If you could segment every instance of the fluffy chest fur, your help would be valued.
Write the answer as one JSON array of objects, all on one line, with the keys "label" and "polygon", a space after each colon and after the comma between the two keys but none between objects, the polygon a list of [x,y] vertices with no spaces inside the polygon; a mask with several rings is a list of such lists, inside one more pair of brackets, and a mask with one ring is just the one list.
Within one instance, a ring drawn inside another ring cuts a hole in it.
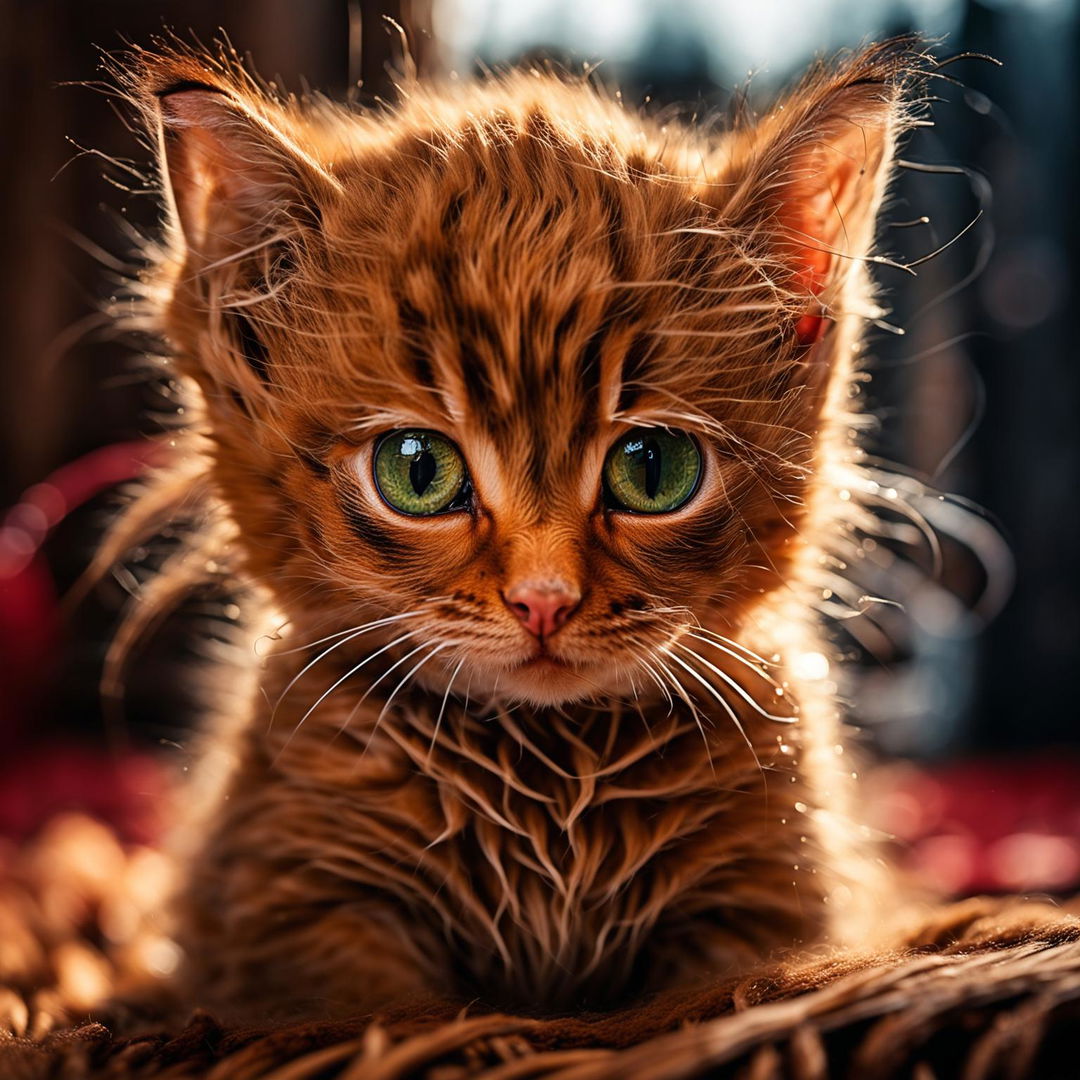
[{"label": "fluffy chest fur", "polygon": [[[383,948],[390,948],[404,982],[526,1007],[603,1006],[622,999],[629,987],[660,987],[730,971],[765,951],[813,940],[821,934],[821,895],[840,878],[822,866],[818,825],[806,811],[815,798],[810,771],[799,767],[799,734],[742,708],[735,716],[753,737],[744,739],[732,722],[704,719],[681,701],[539,712],[447,703],[416,692],[389,703],[375,692],[365,702],[350,694],[303,720],[297,708],[280,708],[269,729],[258,720],[244,741],[240,764],[186,900],[196,917],[198,948],[218,957],[203,992],[233,1003],[240,974],[266,951],[269,926],[308,940],[288,948],[289,996],[325,994],[335,1011],[363,996],[367,956],[341,913],[378,910]],[[314,700],[341,671],[326,670],[289,688],[300,702]]]}]

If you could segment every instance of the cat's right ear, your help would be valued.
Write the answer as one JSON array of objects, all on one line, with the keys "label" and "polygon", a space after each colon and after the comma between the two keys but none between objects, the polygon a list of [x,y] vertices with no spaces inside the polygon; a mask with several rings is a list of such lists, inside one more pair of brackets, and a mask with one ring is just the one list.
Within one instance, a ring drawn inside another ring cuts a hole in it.
[{"label": "cat's right ear", "polygon": [[812,345],[828,327],[824,315],[830,308],[840,307],[848,282],[859,279],[860,266],[872,257],[876,220],[893,174],[897,139],[912,123],[911,99],[928,61],[918,38],[901,38],[865,48],[835,67],[820,62],[782,102],[750,129],[733,133],[726,145],[724,164],[718,175],[719,208],[725,219],[755,241],[773,264],[787,271],[783,277],[804,314],[793,323],[799,342]]},{"label": "cat's right ear", "polygon": [[286,113],[266,99],[240,94],[234,88],[193,72],[167,65],[148,68],[141,88],[146,105],[155,113],[161,177],[172,226],[188,251],[210,261],[244,249],[276,233],[292,232],[298,227],[317,227],[323,209],[340,190],[330,171],[297,144]]}]

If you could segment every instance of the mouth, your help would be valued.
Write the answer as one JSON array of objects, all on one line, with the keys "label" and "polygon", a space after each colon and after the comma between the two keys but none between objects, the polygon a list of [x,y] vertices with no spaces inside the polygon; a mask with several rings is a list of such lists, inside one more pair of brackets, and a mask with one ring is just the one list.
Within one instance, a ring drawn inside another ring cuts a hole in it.
[{"label": "mouth", "polygon": [[541,670],[548,669],[566,671],[577,670],[581,665],[560,654],[560,650],[553,649],[548,639],[542,638],[534,641],[531,654],[520,660],[514,666],[514,670]]},{"label": "mouth", "polygon": [[501,664],[495,657],[471,670],[469,685],[476,696],[488,693],[506,702],[523,702],[540,708],[559,707],[582,701],[614,695],[621,696],[636,692],[633,683],[607,670],[606,664],[595,665],[581,659],[558,656],[541,644],[534,644],[529,655],[517,658],[502,658]]}]

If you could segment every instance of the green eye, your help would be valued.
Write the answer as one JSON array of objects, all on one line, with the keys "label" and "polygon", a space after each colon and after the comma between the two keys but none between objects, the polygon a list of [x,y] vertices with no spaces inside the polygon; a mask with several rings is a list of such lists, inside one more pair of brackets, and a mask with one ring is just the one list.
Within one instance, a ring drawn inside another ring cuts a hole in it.
[{"label": "green eye", "polygon": [[468,491],[465,464],[459,451],[448,439],[432,431],[405,430],[386,435],[376,447],[374,458],[374,475],[377,488],[384,501],[400,513],[416,516],[428,516],[464,507]]},{"label": "green eye", "polygon": [[636,428],[616,442],[608,454],[603,473],[605,493],[609,507],[641,513],[661,513],[673,511],[687,502],[696,491],[701,469],[701,456],[697,444],[688,434],[657,428]]}]

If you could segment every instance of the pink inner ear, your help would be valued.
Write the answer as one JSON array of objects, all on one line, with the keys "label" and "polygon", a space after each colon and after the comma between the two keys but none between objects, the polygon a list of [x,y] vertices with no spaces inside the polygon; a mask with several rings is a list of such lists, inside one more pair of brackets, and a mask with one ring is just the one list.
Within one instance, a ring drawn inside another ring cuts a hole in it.
[{"label": "pink inner ear", "polygon": [[[812,311],[803,315],[796,321],[795,332],[798,343],[802,346],[811,346],[823,337],[829,326],[822,305],[816,300],[827,285],[832,255],[822,247],[808,246],[796,247],[795,258],[800,268],[795,272],[794,281],[797,291],[805,292],[811,300]],[[804,225],[802,232],[810,232]]]},{"label": "pink inner ear", "polygon": [[828,320],[822,315],[807,314],[798,319],[795,326],[795,332],[797,340],[800,346],[810,346],[817,343],[824,335],[828,328]]},{"label": "pink inner ear", "polygon": [[848,249],[853,241],[848,229],[852,214],[857,214],[859,181],[865,172],[867,150],[862,127],[852,126],[850,130],[822,137],[798,156],[792,166],[793,178],[783,190],[777,213],[782,230],[786,233],[785,256],[793,273],[792,284],[796,292],[805,295],[808,301],[803,315],[796,320],[795,333],[801,346],[812,345],[822,338],[830,326],[819,299],[833,282],[840,253]]},{"label": "pink inner ear", "polygon": [[787,249],[795,291],[808,297],[807,312],[796,320],[795,333],[800,346],[813,345],[824,336],[830,325],[819,299],[826,290],[837,270],[837,248],[844,249],[849,241],[845,221],[855,185],[862,170],[856,166],[842,140],[835,140],[825,152],[815,146],[798,172],[801,176],[787,187],[777,216],[789,237]]}]

